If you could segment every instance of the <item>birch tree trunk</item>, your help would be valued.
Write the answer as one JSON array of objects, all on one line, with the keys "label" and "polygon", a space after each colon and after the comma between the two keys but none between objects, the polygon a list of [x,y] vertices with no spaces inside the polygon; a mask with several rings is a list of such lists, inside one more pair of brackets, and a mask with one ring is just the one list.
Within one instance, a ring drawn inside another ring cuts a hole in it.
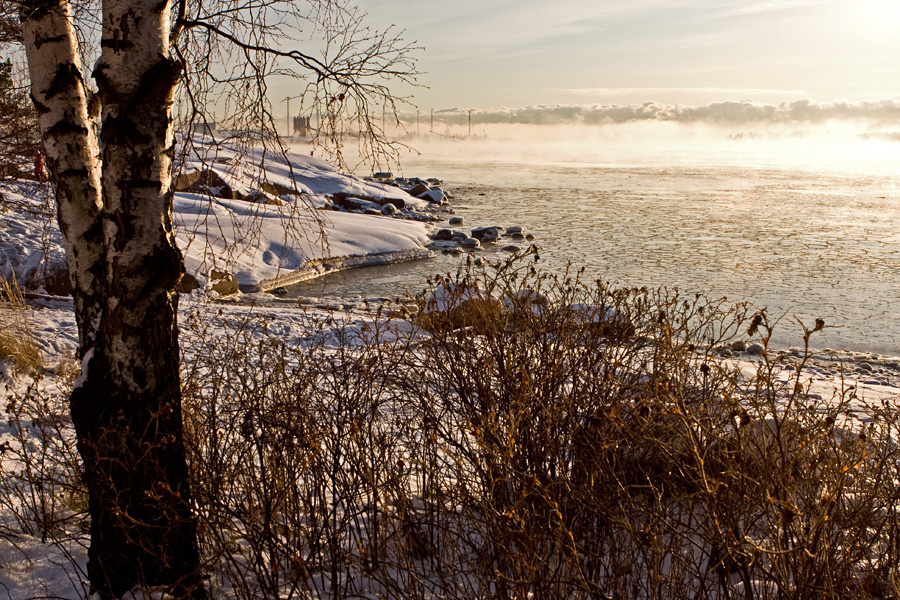
[{"label": "birch tree trunk", "polygon": [[59,220],[73,284],[83,371],[69,400],[88,488],[91,526],[88,573],[93,590],[103,598],[117,598],[135,588],[164,590],[179,598],[206,598],[200,571],[195,522],[192,517],[182,432],[176,286],[183,272],[182,258],[173,237],[171,174],[174,150],[170,106],[181,68],[169,55],[169,4],[139,0],[104,0],[101,56],[93,73],[102,107],[99,143],[88,113],[88,94],[80,63],[68,0],[24,0],[21,15],[35,105],[38,111],[48,164],[56,188]]}]

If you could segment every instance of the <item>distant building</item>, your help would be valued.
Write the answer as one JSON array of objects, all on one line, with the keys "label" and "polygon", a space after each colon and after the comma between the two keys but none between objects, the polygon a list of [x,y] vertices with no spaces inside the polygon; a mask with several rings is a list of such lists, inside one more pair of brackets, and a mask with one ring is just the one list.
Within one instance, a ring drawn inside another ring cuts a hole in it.
[{"label": "distant building", "polygon": [[293,118],[293,135],[297,135],[305,137],[312,137],[311,117],[297,116]]},{"label": "distant building", "polygon": [[218,134],[216,122],[198,122],[193,124],[193,130],[198,133],[214,137]]}]

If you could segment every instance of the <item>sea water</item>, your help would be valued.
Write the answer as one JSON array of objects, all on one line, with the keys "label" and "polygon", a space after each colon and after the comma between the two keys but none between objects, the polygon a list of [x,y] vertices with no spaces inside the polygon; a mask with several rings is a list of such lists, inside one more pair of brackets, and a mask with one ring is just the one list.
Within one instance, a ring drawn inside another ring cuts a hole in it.
[{"label": "sea water", "polygon": [[[730,141],[712,145],[669,140],[659,143],[626,144],[618,140],[571,145],[555,140],[520,143],[472,139],[443,144],[424,141],[422,154],[404,160],[404,174],[440,178],[453,197],[447,217],[464,217],[463,231],[480,226],[519,226],[535,236],[544,269],[560,271],[568,264],[586,268],[586,275],[622,286],[667,287],[766,308],[771,319],[781,318],[774,343],[799,345],[802,332],[797,319],[810,326],[819,317],[829,326],[813,338],[813,346],[900,356],[900,143],[852,137],[826,148],[822,140]],[[430,274],[453,271],[464,258],[439,254],[436,259],[337,273],[300,285],[294,293],[311,296],[391,296],[421,290]],[[500,259],[507,239],[483,249],[481,255]]]}]

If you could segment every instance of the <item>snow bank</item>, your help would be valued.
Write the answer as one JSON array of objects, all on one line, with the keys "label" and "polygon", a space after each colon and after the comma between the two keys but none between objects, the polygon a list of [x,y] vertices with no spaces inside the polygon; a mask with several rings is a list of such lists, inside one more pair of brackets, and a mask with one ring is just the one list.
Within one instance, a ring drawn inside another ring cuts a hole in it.
[{"label": "snow bank", "polygon": [[[204,288],[212,269],[233,274],[243,290],[261,291],[307,279],[333,270],[423,258],[433,255],[427,248],[428,217],[421,212],[430,204],[396,187],[368,181],[339,172],[333,165],[312,157],[298,154],[280,155],[257,148],[241,149],[200,137],[186,150],[180,162],[180,175],[208,171],[233,190],[236,199],[217,197],[205,191],[179,191],[174,196],[174,217],[177,241],[185,256],[186,270]],[[0,278],[15,276],[27,289],[67,295],[64,251],[47,184],[23,181],[0,181]],[[330,197],[337,195],[391,203],[392,217],[333,210]]]}]

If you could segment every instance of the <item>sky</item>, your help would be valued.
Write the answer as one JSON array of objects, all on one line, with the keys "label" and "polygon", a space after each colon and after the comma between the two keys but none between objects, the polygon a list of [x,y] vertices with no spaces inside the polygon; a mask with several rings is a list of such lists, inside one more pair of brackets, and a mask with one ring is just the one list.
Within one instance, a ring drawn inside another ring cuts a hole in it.
[{"label": "sky", "polygon": [[749,101],[772,104],[808,99],[818,102],[872,102],[900,97],[900,0],[453,0],[358,0],[372,25],[381,28],[393,25],[405,31],[404,38],[423,47],[419,55],[422,88],[397,91],[412,94],[415,105],[423,110],[457,107],[481,109],[543,105],[639,104],[647,101],[694,106],[731,101]]}]

